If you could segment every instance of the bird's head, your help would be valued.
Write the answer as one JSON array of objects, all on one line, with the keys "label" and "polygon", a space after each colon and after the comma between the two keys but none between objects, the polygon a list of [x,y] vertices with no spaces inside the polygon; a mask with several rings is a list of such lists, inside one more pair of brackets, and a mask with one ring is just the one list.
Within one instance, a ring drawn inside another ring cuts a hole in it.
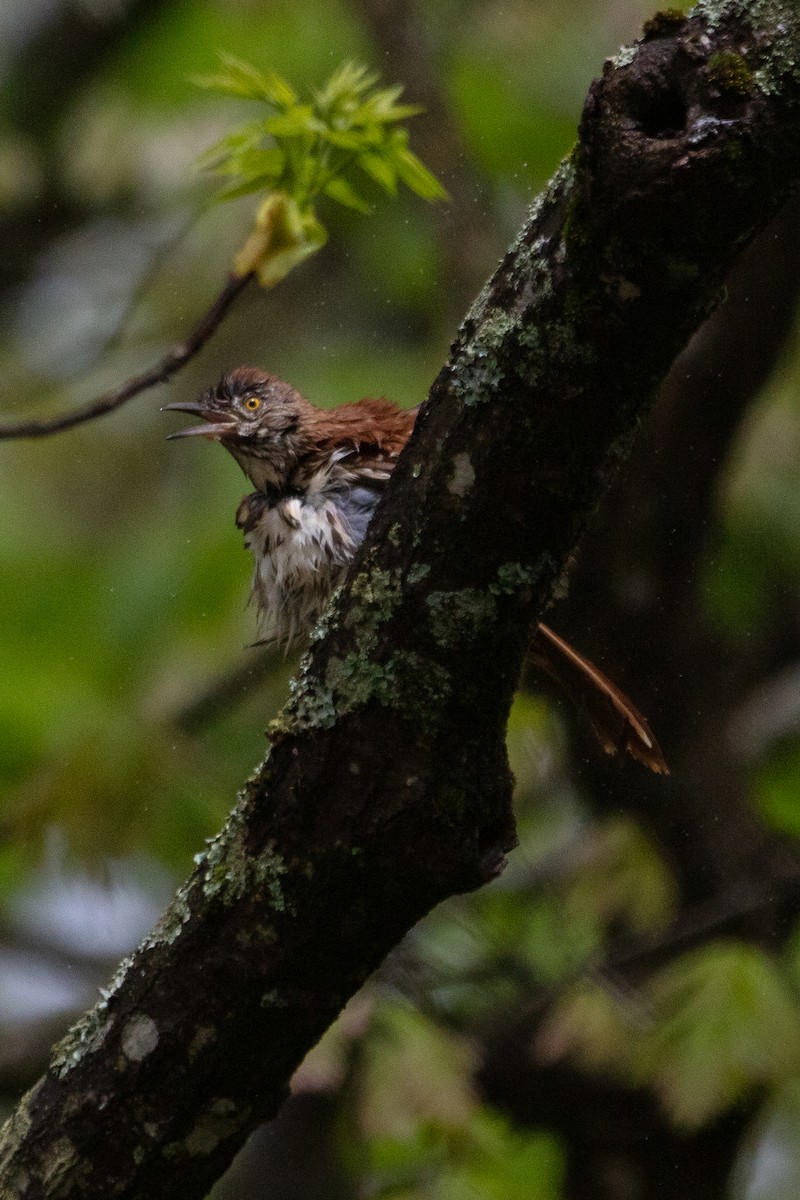
[{"label": "bird's head", "polygon": [[184,412],[201,417],[205,423],[176,431],[168,439],[196,436],[219,442],[232,454],[257,488],[283,485],[306,448],[307,436],[303,429],[304,417],[311,406],[297,390],[284,381],[255,368],[237,368],[222,378],[219,383],[193,402],[176,402],[164,406],[164,410]]}]

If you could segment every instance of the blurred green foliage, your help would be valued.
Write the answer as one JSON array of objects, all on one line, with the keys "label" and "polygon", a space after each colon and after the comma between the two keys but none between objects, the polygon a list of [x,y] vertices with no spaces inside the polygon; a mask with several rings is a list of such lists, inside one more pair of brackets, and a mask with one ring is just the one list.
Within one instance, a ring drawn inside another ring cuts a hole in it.
[{"label": "blurred green foliage", "polygon": [[361,1175],[369,1195],[394,1200],[533,1200],[557,1200],[563,1168],[556,1140],[546,1134],[521,1131],[480,1103],[471,1083],[470,1046],[408,1006],[384,1003],[373,1012],[365,1049],[353,1082],[350,1132],[345,1149],[352,1170]]},{"label": "blurred green foliage", "polygon": [[654,1087],[677,1126],[690,1130],[699,1128],[745,1098],[765,1088],[778,1094],[784,1085],[796,1079],[800,1062],[800,997],[777,962],[756,948],[731,941],[710,944],[683,956],[657,974],[642,994],[615,995],[612,988],[583,983],[564,995],[541,1036],[541,1042],[553,1055],[571,1054],[593,1071],[605,1071],[636,1084]]}]

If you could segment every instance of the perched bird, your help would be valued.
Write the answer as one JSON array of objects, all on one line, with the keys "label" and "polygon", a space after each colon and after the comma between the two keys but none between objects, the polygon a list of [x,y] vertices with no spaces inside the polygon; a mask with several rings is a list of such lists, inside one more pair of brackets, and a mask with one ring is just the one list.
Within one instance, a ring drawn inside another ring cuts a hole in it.
[{"label": "perched bird", "polygon": [[[243,498],[235,518],[255,559],[253,591],[259,614],[261,640],[288,644],[309,632],[348,568],[416,420],[418,409],[403,410],[383,399],[365,399],[327,411],[315,407],[291,385],[258,369],[241,367],[232,371],[197,401],[168,404],[165,409],[198,415],[206,423],[177,431],[171,437],[201,436],[219,442],[233,455],[257,491]],[[647,723],[628,698],[594,666],[541,622],[532,634],[529,652],[531,660],[560,686],[587,717],[603,749],[611,755],[623,750],[659,774],[668,772],[664,757]]]}]

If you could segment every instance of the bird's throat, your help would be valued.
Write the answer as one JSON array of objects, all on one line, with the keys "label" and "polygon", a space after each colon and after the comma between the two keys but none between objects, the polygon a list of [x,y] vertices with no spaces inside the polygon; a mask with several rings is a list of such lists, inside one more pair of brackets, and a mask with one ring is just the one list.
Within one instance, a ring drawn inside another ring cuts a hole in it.
[{"label": "bird's throat", "polygon": [[282,471],[272,456],[260,455],[246,451],[239,446],[227,445],[227,447],[257,491],[270,491],[281,488],[287,482],[285,467]]}]

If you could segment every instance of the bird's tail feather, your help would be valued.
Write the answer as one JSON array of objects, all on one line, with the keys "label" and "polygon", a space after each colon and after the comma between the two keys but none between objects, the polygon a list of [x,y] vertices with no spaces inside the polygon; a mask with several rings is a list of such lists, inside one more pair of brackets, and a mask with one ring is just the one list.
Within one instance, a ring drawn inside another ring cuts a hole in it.
[{"label": "bird's tail feather", "polygon": [[533,664],[547,674],[570,698],[579,712],[584,714],[604,752],[613,755],[624,751],[659,775],[669,773],[665,758],[646,720],[627,697],[596,667],[544,624],[539,623],[533,635],[529,647],[529,657]]}]

